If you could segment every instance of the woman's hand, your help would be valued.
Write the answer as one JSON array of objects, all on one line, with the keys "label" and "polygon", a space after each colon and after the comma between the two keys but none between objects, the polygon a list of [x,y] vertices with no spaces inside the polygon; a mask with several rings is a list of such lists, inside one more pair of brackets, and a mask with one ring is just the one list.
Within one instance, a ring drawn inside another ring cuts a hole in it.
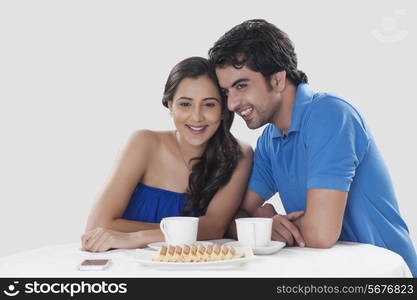
[{"label": "woman's hand", "polygon": [[120,232],[100,227],[99,227],[85,233],[81,238],[82,246],[81,250],[85,251],[96,252],[103,252],[113,248],[137,248],[142,246],[140,242],[140,232],[134,232],[130,233]]}]

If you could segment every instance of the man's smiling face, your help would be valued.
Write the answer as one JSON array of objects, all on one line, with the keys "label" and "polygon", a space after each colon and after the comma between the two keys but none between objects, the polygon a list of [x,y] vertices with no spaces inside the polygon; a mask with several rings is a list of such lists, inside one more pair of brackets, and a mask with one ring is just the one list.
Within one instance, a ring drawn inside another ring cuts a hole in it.
[{"label": "man's smiling face", "polygon": [[279,111],[281,100],[281,95],[274,90],[269,80],[265,79],[261,73],[253,71],[244,65],[240,70],[233,66],[217,67],[216,72],[221,87],[227,98],[227,103],[229,110],[233,111],[243,118],[250,129],[256,129],[268,123],[273,123]]}]

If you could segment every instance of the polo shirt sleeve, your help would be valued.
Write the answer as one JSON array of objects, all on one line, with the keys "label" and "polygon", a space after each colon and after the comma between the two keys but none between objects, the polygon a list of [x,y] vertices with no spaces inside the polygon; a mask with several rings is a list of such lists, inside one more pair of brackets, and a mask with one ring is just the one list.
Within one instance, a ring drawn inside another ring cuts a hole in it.
[{"label": "polo shirt sleeve", "polygon": [[255,192],[259,195],[265,200],[267,200],[273,196],[276,192],[276,190],[273,178],[273,174],[271,168],[271,163],[268,151],[267,152],[268,144],[271,142],[269,136],[268,131],[266,127],[261,137],[258,138],[254,156],[252,169],[249,180],[248,184],[248,188]]},{"label": "polo shirt sleeve", "polygon": [[369,137],[367,133],[366,126],[358,112],[348,103],[340,99],[332,97],[324,97],[313,104],[310,115],[307,120],[305,134],[305,143],[307,155],[307,166],[308,170],[307,179],[307,189],[311,189],[315,188],[339,190],[348,192],[357,168],[362,160],[368,148],[369,142]]}]

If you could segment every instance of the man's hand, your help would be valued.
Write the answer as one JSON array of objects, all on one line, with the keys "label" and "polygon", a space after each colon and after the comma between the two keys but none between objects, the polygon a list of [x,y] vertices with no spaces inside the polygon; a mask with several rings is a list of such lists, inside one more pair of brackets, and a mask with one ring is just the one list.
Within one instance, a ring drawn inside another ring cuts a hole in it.
[{"label": "man's hand", "polygon": [[299,218],[304,214],[304,211],[297,211],[291,213],[287,215],[280,215],[278,214],[273,217],[272,234],[272,240],[286,242],[288,246],[293,246],[296,242],[300,247],[304,247],[305,242],[301,233],[299,229],[293,222]]}]

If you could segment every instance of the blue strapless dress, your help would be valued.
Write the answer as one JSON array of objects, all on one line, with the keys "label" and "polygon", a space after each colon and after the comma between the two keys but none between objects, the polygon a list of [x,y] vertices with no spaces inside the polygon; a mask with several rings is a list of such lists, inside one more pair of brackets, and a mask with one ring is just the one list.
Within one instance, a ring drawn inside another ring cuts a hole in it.
[{"label": "blue strapless dress", "polygon": [[154,223],[159,223],[163,217],[181,216],[187,201],[185,194],[152,187],[139,183],[132,194],[127,207],[122,217],[122,218],[130,220]]}]

